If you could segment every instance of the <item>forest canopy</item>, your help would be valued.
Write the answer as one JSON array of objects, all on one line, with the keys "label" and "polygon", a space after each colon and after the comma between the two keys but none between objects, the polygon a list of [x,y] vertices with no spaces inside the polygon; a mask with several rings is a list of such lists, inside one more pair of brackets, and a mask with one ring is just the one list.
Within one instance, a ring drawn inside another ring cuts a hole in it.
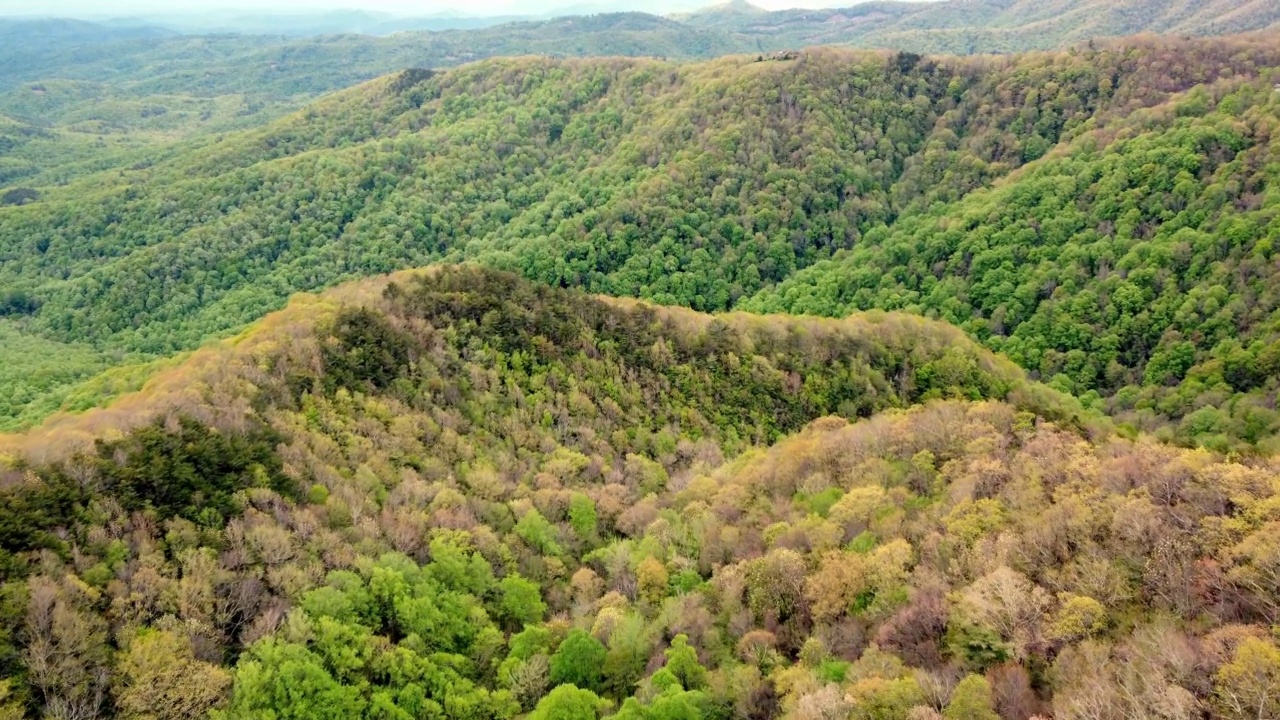
[{"label": "forest canopy", "polygon": [[[391,35],[194,35],[144,24],[0,19],[0,432],[0,482],[0,718],[210,720],[1237,720],[1280,717],[1280,144],[1280,10],[1257,0],[958,0],[938,3],[873,2],[837,10],[768,12],[739,1],[675,17],[620,12]],[[796,49],[819,42],[894,50]]]},{"label": "forest canopy", "polygon": [[861,313],[844,320],[707,314],[590,296],[479,268],[443,268],[348,286],[318,298],[301,298],[236,339],[196,353],[144,396],[79,418],[96,442],[72,447],[73,427],[11,440],[0,505],[3,712],[69,717],[653,718],[1084,718],[1089,707],[1132,718],[1160,706],[1168,717],[1252,717],[1275,709],[1259,685],[1280,670],[1280,650],[1268,628],[1276,622],[1274,460],[1235,460],[1114,434],[1064,394],[1028,382],[1022,372],[944,324],[899,314]]},{"label": "forest canopy", "polygon": [[[0,207],[0,280],[6,288],[0,330],[22,339],[1,351],[18,357],[24,347],[56,347],[4,382],[3,426],[15,429],[138,384],[153,360],[237,331],[299,291],[440,260],[471,260],[555,285],[717,311],[734,308],[839,315],[855,309],[903,310],[951,321],[1043,380],[1122,420],[1126,432],[1152,432],[1184,444],[1245,453],[1269,448],[1280,426],[1274,407],[1277,353],[1274,243],[1277,237],[1274,142],[1278,45],[1261,38],[1205,40],[1137,39],[1062,52],[998,58],[931,58],[906,53],[810,51],[782,61],[751,55],[688,65],[637,59],[500,59],[446,71],[408,71],[338,93],[264,127],[182,145],[152,162],[40,191],[36,201]],[[122,367],[124,380],[78,385],[101,370]]]}]

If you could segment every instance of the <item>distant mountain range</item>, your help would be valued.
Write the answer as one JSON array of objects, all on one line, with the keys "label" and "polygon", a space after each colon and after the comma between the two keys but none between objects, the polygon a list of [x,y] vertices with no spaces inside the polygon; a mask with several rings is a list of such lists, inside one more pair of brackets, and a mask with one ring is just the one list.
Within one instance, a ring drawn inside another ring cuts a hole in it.
[{"label": "distant mountain range", "polygon": [[[314,10],[217,10],[140,12],[120,15],[93,13],[24,12],[14,16],[35,19],[65,18],[82,20],[117,27],[153,27],[181,34],[196,35],[220,33],[283,35],[298,37],[314,35],[354,33],[381,36],[399,32],[479,29],[514,22],[546,20],[559,17],[633,12],[637,3],[620,0],[588,1],[541,8],[518,2],[511,5],[509,10],[501,13],[485,13],[462,9],[425,9],[415,12],[389,12],[357,8]],[[689,13],[708,6],[698,0],[666,0],[645,3],[644,12],[656,15]]]},{"label": "distant mountain range", "polygon": [[230,33],[299,36],[351,33],[380,36],[403,31],[436,31],[480,28],[531,19],[525,15],[500,15],[478,16],[453,13],[407,16],[361,10],[336,10],[316,13],[209,13],[147,16],[139,19],[145,22],[162,26],[185,34]]},{"label": "distant mountain range", "polygon": [[822,44],[960,54],[1010,52],[1061,47],[1094,39],[1148,32],[1196,36],[1226,34],[1280,27],[1280,4],[1270,0],[1214,0],[1174,3],[1158,0],[948,0],[941,2],[867,2],[840,9],[767,11],[741,0],[666,17],[645,13],[586,13],[590,9],[614,7],[612,3],[575,6],[584,13],[548,19],[470,18],[448,15],[407,19],[360,11],[297,15],[246,15],[223,19],[216,34],[191,34],[191,28],[140,21],[0,20],[0,91],[30,81],[54,78],[130,84],[141,91],[192,92],[206,96],[232,91],[279,96],[330,91],[404,67],[445,67],[492,56],[534,54],[558,56],[624,55],[698,59],[730,53],[759,53]]},{"label": "distant mountain range", "polygon": [[[646,14],[666,17],[691,26],[738,36],[781,38],[804,44],[826,43],[903,47],[919,50],[958,52],[999,52],[1051,47],[1061,43],[1144,32],[1196,35],[1226,34],[1277,26],[1280,21],[1280,4],[1270,0],[1204,0],[1196,2],[1169,2],[1165,0],[872,0],[829,9],[798,9],[770,11],[743,0],[705,6],[694,0],[669,0],[646,4]],[[634,3],[615,0],[570,3],[550,11],[526,10],[517,3],[512,11],[502,15],[474,14],[455,10],[413,15],[394,14],[356,9],[309,12],[162,13],[93,21],[112,30],[101,39],[114,41],[116,31],[196,35],[223,33],[300,37],[333,34],[356,34],[383,36],[399,32],[435,32],[483,29],[515,23],[540,22],[558,18],[610,14],[633,14]]]}]

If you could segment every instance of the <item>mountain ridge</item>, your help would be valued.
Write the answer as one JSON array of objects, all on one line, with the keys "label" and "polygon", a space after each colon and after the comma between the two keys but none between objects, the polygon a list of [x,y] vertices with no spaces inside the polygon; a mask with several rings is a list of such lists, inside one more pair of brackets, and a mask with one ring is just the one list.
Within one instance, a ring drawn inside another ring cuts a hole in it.
[{"label": "mountain ridge", "polygon": [[[1051,391],[1021,396],[988,369],[993,357],[945,326],[912,316],[860,316],[849,321],[702,315],[546,287],[507,273],[457,266],[357,283],[298,303],[246,334],[239,367],[211,353],[181,391],[201,398],[149,423],[146,416],[69,456],[55,450],[0,461],[0,607],[17,632],[0,634],[0,708],[12,715],[71,706],[90,716],[123,716],[138,708],[225,717],[374,718],[418,711],[488,720],[556,717],[587,720],[775,718],[816,706],[855,720],[938,716],[997,718],[1103,704],[1125,717],[1171,697],[1184,714],[1231,712],[1231,698],[1252,687],[1247,668],[1278,667],[1280,650],[1267,630],[1275,619],[1275,459],[1225,457],[1077,426]],[[1183,672],[1152,646],[1194,657],[1196,673]],[[60,651],[56,667],[40,662],[49,647]]]},{"label": "mountain ridge", "polygon": [[[1273,6],[1253,0],[989,0],[767,13],[739,1],[686,19],[623,12],[391,39],[198,37],[118,40],[77,24],[51,28],[85,40],[62,78],[0,88],[0,720],[947,720],[1242,720],[1280,716],[1280,35],[1100,37],[1106,32],[1266,26]],[[1069,48],[1007,55],[920,55],[908,48],[1007,49],[1039,44]],[[3,42],[17,27],[0,24],[0,63],[24,73],[39,55]],[[898,45],[897,51],[795,47],[824,37]],[[314,99],[313,95],[408,59],[414,65]],[[710,62],[671,61],[676,58],[745,49]]]},{"label": "mountain ridge", "polygon": [[[100,38],[82,21],[74,34],[88,44],[75,53],[50,53],[50,48],[30,42],[30,28],[57,27],[50,21],[0,23],[0,40],[8,33],[27,38],[25,43],[8,43],[6,85],[52,78],[95,80],[133,76],[157,81],[146,73],[158,64],[183,68],[179,75],[192,79],[208,71],[216,80],[187,85],[215,93],[235,90],[220,65],[243,68],[265,61],[283,65],[289,57],[319,53],[330,63],[330,77],[307,79],[302,68],[291,69],[287,82],[273,81],[280,90],[327,91],[407,67],[439,67],[491,56],[545,52],[564,55],[617,54],[704,58],[735,52],[775,51],[817,44],[839,44],[938,53],[987,53],[1059,48],[1092,40],[1151,32],[1188,35],[1221,35],[1280,27],[1280,10],[1264,0],[1219,0],[1197,7],[1141,0],[1058,0],[1050,5],[1023,0],[1008,3],[985,0],[945,0],[941,2],[870,2],[837,9],[742,12],[750,4],[719,6],[677,17],[677,25],[651,24],[644,37],[591,37],[610,16],[647,15],[655,24],[661,17],[642,13],[603,13],[506,23],[499,27],[398,34],[396,39],[337,35],[281,43],[279,36],[152,37],[140,45],[137,33],[173,34],[162,29],[98,27]],[[342,52],[360,56],[361,67],[331,71],[344,65]],[[215,53],[199,56],[204,45]],[[118,32],[132,35],[113,40]]]},{"label": "mountain ridge", "polygon": [[[266,315],[233,337],[210,344],[176,360],[178,364],[157,368],[141,388],[116,396],[101,407],[78,413],[57,413],[35,427],[13,434],[0,433],[0,458],[47,464],[83,451],[99,440],[113,440],[163,417],[189,416],[216,427],[238,427],[255,400],[229,402],[244,382],[261,382],[260,365],[280,362],[269,358],[300,338],[320,332],[342,312],[383,307],[390,288],[412,286],[444,273],[456,273],[459,266],[430,266],[352,281],[316,294],[304,293],[291,297],[285,308]],[[685,331],[704,329],[717,322],[729,332],[746,337],[758,327],[777,326],[790,333],[803,332],[818,343],[831,334],[886,338],[927,358],[937,358],[950,351],[975,360],[977,368],[1008,385],[1008,394],[1000,397],[1015,406],[1029,408],[1068,423],[1089,424],[1100,437],[1108,432],[1101,418],[1093,417],[1064,395],[1030,382],[1016,365],[979,346],[953,326],[912,315],[876,312],[855,313],[840,319],[733,312],[711,315],[675,306],[656,306],[639,299],[585,294],[583,298],[623,312],[646,312]],[[489,272],[464,265],[462,272]]]},{"label": "mountain ridge", "polygon": [[[842,252],[869,252],[900,226],[955,243],[929,212],[986,202],[975,192],[1027,164],[1054,169],[1069,161],[1124,183],[1126,146],[1178,157],[1208,153],[1180,178],[1190,203],[1211,186],[1265,188],[1274,48],[1263,39],[1195,41],[1147,38],[1073,52],[998,58],[931,58],[880,52],[810,51],[783,62],[740,56],[692,66],[648,60],[497,60],[445,72],[412,71],[333,96],[268,127],[227,136],[101,182],[48,190],[39,202],[0,210],[0,231],[9,281],[8,323],[49,341],[90,343],[104,351],[166,355],[243,326],[293,293],[410,265],[470,259],[553,284],[715,310],[733,307]],[[1230,361],[1246,368],[1229,386],[1199,374],[1216,352],[1216,334],[1163,342],[1147,320],[1131,355],[1093,353],[1117,360],[1115,368],[1059,358],[1080,348],[1054,335],[1031,309],[1057,307],[1028,286],[1007,325],[993,320],[994,307],[962,318],[970,271],[962,258],[917,274],[915,250],[879,276],[888,279],[910,267],[914,283],[963,291],[932,306],[913,306],[916,289],[884,290],[870,306],[940,313],[998,349],[1006,346],[1029,369],[1105,407],[1119,392],[1137,394],[1119,406],[1150,433],[1169,423],[1182,442],[1267,442],[1277,425],[1264,404],[1270,336],[1264,309],[1237,321],[1236,334],[1261,345]],[[1152,234],[1178,213],[1148,205],[1135,222],[1097,221],[1120,258],[1139,240],[1105,228]],[[1249,190],[1235,202],[1255,205],[1240,236],[1243,249],[1270,233],[1267,195]],[[35,418],[69,388],[58,381],[44,388],[19,388],[15,413]],[[1198,410],[1209,393],[1241,394],[1237,418],[1208,418]],[[1167,376],[1146,367],[1172,347],[1177,358]],[[800,301],[773,310],[840,313],[839,303],[804,307]],[[1093,191],[1080,197],[1086,216],[1109,206]],[[1213,246],[1197,241],[1179,254],[1207,258]],[[1010,268],[1039,245],[1030,242],[1011,249]],[[1224,275],[1227,298],[1252,286]],[[1025,173],[1009,186],[1040,187],[1040,175]],[[1012,273],[997,264],[978,267],[984,278]],[[1107,338],[1098,320],[1085,333]],[[863,276],[847,272],[834,289]]]}]

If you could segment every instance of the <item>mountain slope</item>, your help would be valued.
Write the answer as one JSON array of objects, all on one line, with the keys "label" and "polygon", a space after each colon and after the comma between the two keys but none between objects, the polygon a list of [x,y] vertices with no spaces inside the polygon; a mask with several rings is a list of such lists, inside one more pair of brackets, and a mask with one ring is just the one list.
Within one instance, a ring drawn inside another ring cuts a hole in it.
[{"label": "mountain slope", "polygon": [[750,309],[839,315],[856,308],[910,309],[953,321],[1066,392],[1101,394],[1112,413],[1154,431],[1162,415],[1179,420],[1178,437],[1228,447],[1236,437],[1256,442],[1276,432],[1275,400],[1280,359],[1280,301],[1274,245],[1280,238],[1280,158],[1272,138],[1280,127],[1280,93],[1264,84],[1195,92],[1167,106],[1081,137],[994,186],[872,234],[849,254],[802,271],[742,306]]},{"label": "mountain slope", "polygon": [[[922,52],[977,53],[1064,47],[1127,33],[1154,32],[1204,36],[1274,27],[1277,12],[1268,2],[1153,3],[1130,0],[1120,3],[1068,0],[1050,4],[958,1],[948,2],[865,3],[841,10],[766,12],[747,3],[732,3],[669,19],[646,13],[599,12],[583,5],[579,15],[494,25],[498,20],[446,31],[395,33],[385,37],[357,34],[321,34],[324,27],[364,27],[379,33],[376,17],[363,13],[250,19],[244,29],[258,34],[231,34],[210,30],[192,36],[131,20],[99,24],[75,21],[0,19],[0,111],[51,132],[48,152],[8,159],[0,167],[0,184],[61,184],[95,171],[133,167],[187,139],[203,139],[225,130],[262,125],[320,95],[410,67],[445,68],[492,56],[644,56],[686,60],[735,53],[767,54],[818,44],[893,48]],[[239,20],[221,15],[205,23],[212,29]],[[52,102],[80,97],[77,105]]]},{"label": "mountain slope", "polygon": [[[161,35],[154,38],[137,38],[135,33],[102,28],[100,41],[65,47],[52,40],[47,44],[18,43],[7,50],[10,70],[0,77],[0,89],[10,89],[22,83],[56,79],[102,82],[136,94],[253,95],[276,100],[337,90],[389,73],[413,67],[439,68],[496,56],[547,54],[561,57],[614,55],[704,58],[757,49],[756,42],[722,33],[711,33],[647,13],[611,13],[512,23],[490,28],[433,32],[405,32],[383,37],[354,34],[333,34],[302,38],[287,38],[272,34]],[[4,21],[0,23],[0,37],[19,37],[42,30],[34,21]]]},{"label": "mountain slope", "polygon": [[293,95],[334,90],[408,67],[437,68],[489,57],[544,53],[556,56],[631,55],[693,59],[714,57],[732,52],[767,52],[818,44],[834,44],[940,53],[989,53],[1058,48],[1095,39],[1149,32],[1174,35],[1220,35],[1277,28],[1280,12],[1269,0],[1214,0],[1207,2],[1144,0],[947,0],[940,2],[866,2],[839,9],[763,12],[747,3],[731,3],[668,19],[644,13],[595,13],[469,29],[398,33],[385,37],[351,34],[331,34],[291,39],[273,33],[182,35],[157,27],[106,26],[67,20],[0,20],[0,63],[8,70],[0,78],[0,91],[37,80],[66,79],[108,83],[137,93],[223,95],[252,93],[277,102]]},{"label": "mountain slope", "polygon": [[[1208,453],[1079,432],[1071,400],[1028,383],[1019,371],[938,322],[880,313],[835,320],[693,313],[549,288],[495,271],[450,267],[371,280],[296,301],[235,341],[202,351],[122,406],[68,420],[100,442],[68,455],[69,427],[17,439],[0,479],[0,611],[11,620],[0,640],[4,711],[37,714],[73,707],[80,717],[126,716],[136,708],[223,717],[454,717],[775,718],[816,709],[856,719],[926,717],[940,704],[955,718],[1051,711],[1066,718],[1082,704],[1130,717],[1156,702],[1224,714],[1274,654],[1275,462],[1221,460]],[[854,416],[934,398],[852,423]]]},{"label": "mountain slope", "polygon": [[783,42],[794,46],[835,43],[866,47],[889,47],[917,52],[952,53],[1014,52],[1059,47],[1142,33],[1191,36],[1220,35],[1276,28],[1280,21],[1280,9],[1264,0],[1217,0],[1213,2],[1169,2],[1158,0],[949,0],[941,2],[869,2],[831,10],[791,10],[760,14],[741,11],[729,6],[688,16],[687,23],[711,30],[755,36],[774,46]]},{"label": "mountain slope", "polygon": [[[549,288],[505,273],[468,266],[444,266],[344,284],[319,296],[305,295],[233,339],[212,345],[151,379],[146,390],[83,415],[58,416],[35,432],[5,437],[0,449],[18,457],[36,452],[64,455],[108,427],[125,432],[159,413],[189,413],[219,425],[235,426],[246,402],[291,405],[319,382],[356,391],[396,394],[401,376],[433,384],[444,377],[465,395],[471,392],[466,363],[495,363],[518,370],[532,360],[506,356],[537,350],[538,363],[571,364],[566,376],[606,385],[624,414],[609,421],[659,430],[689,422],[731,450],[769,441],[821,415],[839,413],[851,418],[937,396],[1007,399],[1063,422],[1084,423],[1083,409],[1066,396],[1030,384],[1017,366],[981,348],[953,327],[909,315],[867,313],[836,321],[740,314],[715,315]],[[306,380],[296,374],[324,365],[325,377]],[[460,356],[448,361],[436,356],[443,341]],[[519,403],[535,423],[544,409]],[[382,350],[349,347],[353,342],[386,344]],[[530,393],[492,385],[491,392]],[[419,365],[428,362],[446,364],[429,371]]]},{"label": "mountain slope", "polygon": [[[144,167],[64,189],[48,189],[39,202],[0,209],[0,277],[6,289],[3,311],[23,332],[120,353],[168,354],[249,323],[296,291],[442,259],[472,258],[546,282],[715,310],[729,307],[836,253],[880,244],[885,229],[926,225],[944,203],[956,203],[1028,162],[1049,169],[1011,176],[1007,193],[1056,166],[1058,143],[1111,146],[1115,133],[1137,134],[1151,154],[1192,153],[1182,189],[1195,195],[1230,187],[1253,218],[1242,242],[1250,248],[1271,221],[1266,137],[1275,111],[1268,75],[1278,63],[1273,44],[1259,41],[1168,41],[1147,39],[1097,51],[991,59],[931,59],[899,54],[812,52],[791,61],[758,62],[752,57],[680,66],[644,60],[560,61],[530,59],[490,61],[443,73],[410,72],[338,94],[266,128],[205,142]],[[1081,373],[1073,391],[1109,394],[1144,376],[1159,337],[1137,345],[1119,374]],[[48,407],[70,388],[59,381],[10,393]],[[1226,433],[1255,443],[1275,433],[1261,406],[1249,429]],[[1266,346],[1266,302],[1236,328]],[[994,344],[1003,332],[955,311],[947,317]],[[1179,422],[1197,403],[1155,407],[1149,423]],[[1009,347],[1027,367],[1051,379],[1062,367]],[[1138,208],[1145,234],[1181,211]],[[887,293],[864,307],[915,307],[915,301]],[[1233,295],[1250,280],[1205,275]],[[1197,95],[1151,113],[1142,112],[1198,85]],[[1216,262],[1212,245],[1194,245],[1195,262]],[[838,313],[844,305],[791,305],[791,309]],[[1103,198],[1084,195],[1082,213],[1090,218]],[[1186,116],[1214,110],[1200,129]],[[1194,352],[1214,349],[1208,338]],[[1218,203],[1220,218],[1234,205]],[[953,280],[937,292],[942,303]]]}]

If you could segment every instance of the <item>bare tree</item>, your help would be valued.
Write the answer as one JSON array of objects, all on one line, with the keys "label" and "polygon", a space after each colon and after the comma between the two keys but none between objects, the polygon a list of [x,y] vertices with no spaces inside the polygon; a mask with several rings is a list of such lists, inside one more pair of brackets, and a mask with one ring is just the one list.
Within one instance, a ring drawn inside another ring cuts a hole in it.
[{"label": "bare tree", "polygon": [[109,679],[107,664],[107,627],[99,616],[81,611],[72,596],[55,581],[45,576],[36,576],[29,581],[30,601],[24,630],[27,642],[24,658],[32,686],[37,690],[46,716],[58,720],[90,720],[101,716]]}]

